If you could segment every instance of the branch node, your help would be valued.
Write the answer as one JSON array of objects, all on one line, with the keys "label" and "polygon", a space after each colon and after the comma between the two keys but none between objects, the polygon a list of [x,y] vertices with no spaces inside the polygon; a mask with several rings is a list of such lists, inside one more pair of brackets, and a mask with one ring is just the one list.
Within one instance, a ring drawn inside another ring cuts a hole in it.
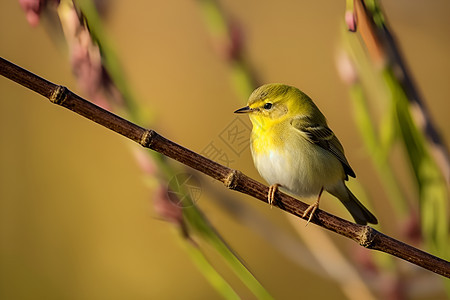
[{"label": "branch node", "polygon": [[49,100],[53,103],[58,105],[62,105],[67,98],[68,92],[69,91],[66,87],[59,85],[53,90],[53,91],[49,98]]},{"label": "branch node", "polygon": [[146,129],[142,135],[140,141],[139,140],[140,145],[141,145],[146,148],[150,148],[152,141],[156,133],[154,130],[150,130]]},{"label": "branch node", "polygon": [[366,225],[363,229],[359,236],[359,240],[358,241],[360,245],[366,248],[371,249],[373,241],[375,237],[375,230],[371,227]]},{"label": "branch node", "polygon": [[242,173],[240,171],[236,170],[231,170],[231,172],[229,172],[224,181],[224,185],[228,188],[234,190],[238,184],[239,178],[239,176],[240,178]]}]

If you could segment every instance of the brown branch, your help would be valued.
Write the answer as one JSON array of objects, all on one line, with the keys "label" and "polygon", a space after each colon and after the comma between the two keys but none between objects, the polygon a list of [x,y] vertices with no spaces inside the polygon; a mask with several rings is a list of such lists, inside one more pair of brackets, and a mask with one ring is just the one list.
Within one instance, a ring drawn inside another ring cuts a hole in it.
[{"label": "brown branch", "polygon": [[[267,202],[268,187],[260,183],[238,171],[221,165],[165,138],[153,130],[148,130],[111,113],[93,104],[73,93],[65,87],[54,84],[0,57],[0,74],[44,96],[54,103],[67,108],[142,145],[191,167],[211,177],[224,183],[227,188],[247,194],[262,201]],[[393,255],[441,275],[450,278],[450,263],[442,259],[415,248],[383,234],[371,227],[355,224],[318,209],[310,222],[349,238],[366,248],[377,250]],[[276,199],[275,206],[300,218],[308,205],[283,193],[278,193]]]}]

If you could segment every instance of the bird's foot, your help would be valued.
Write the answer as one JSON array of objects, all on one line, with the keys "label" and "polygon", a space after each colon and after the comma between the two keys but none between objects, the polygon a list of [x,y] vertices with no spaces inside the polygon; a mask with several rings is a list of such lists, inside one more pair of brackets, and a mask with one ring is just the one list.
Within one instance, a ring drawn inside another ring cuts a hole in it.
[{"label": "bird's foot", "polygon": [[305,218],[309,213],[309,217],[307,222],[305,226],[307,226],[311,220],[315,212],[319,206],[320,198],[323,191],[323,187],[322,187],[319,193],[317,200],[312,204],[305,210],[303,216],[301,217]]},{"label": "bird's foot", "polygon": [[315,212],[319,206],[319,201],[316,201],[316,202],[310,205],[304,212],[304,213],[302,217],[305,218],[309,213],[309,217],[307,222],[305,226],[307,226],[311,220]]},{"label": "bird's foot", "polygon": [[271,208],[272,208],[275,197],[275,193],[277,192],[280,185],[281,184],[274,184],[269,187],[268,196],[268,203],[269,203]]}]

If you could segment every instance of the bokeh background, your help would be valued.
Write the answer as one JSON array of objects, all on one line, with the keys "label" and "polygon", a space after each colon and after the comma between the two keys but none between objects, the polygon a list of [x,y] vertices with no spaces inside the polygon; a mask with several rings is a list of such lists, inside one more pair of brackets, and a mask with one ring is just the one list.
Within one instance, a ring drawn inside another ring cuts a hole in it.
[{"label": "bokeh background", "polygon": [[[190,260],[175,228],[159,219],[153,208],[151,196],[131,151],[131,142],[69,111],[50,104],[46,99],[4,78],[0,79],[0,298],[8,299],[208,299],[220,297]],[[236,118],[232,112],[246,103],[231,86],[228,64],[217,57],[196,1],[109,1],[105,26],[139,102],[156,114],[155,128],[164,136],[199,153]],[[314,99],[345,147],[347,156],[358,176],[358,180],[368,191],[379,220],[388,235],[394,231],[383,193],[354,123],[347,87],[341,81],[334,65],[343,23],[345,1],[241,1],[225,0],[220,2],[225,10],[242,27],[245,43],[245,54],[255,69],[261,82],[281,82],[299,87]],[[450,141],[450,83],[450,25],[448,1],[402,1],[382,1],[389,22],[434,119],[446,141]],[[197,202],[212,223],[270,293],[279,299],[305,297],[342,299],[344,295],[336,283],[307,271],[279,253],[273,246],[227,214],[204,194]],[[0,55],[5,58],[53,82],[64,85],[82,95],[72,74],[67,54],[58,47],[43,26],[30,28],[17,1],[0,1]],[[294,236],[294,231],[283,212],[231,191],[222,191],[226,195],[237,197]],[[253,297],[211,249],[205,249],[211,261],[244,298]],[[240,155],[227,154],[234,159],[230,166],[262,181],[252,163],[250,153],[247,149]],[[351,216],[328,197],[320,207],[346,218]],[[346,250],[343,254],[351,258],[353,243],[340,237],[330,234]],[[442,292],[418,297],[428,299],[444,297]],[[437,274],[431,280],[441,282]]]}]

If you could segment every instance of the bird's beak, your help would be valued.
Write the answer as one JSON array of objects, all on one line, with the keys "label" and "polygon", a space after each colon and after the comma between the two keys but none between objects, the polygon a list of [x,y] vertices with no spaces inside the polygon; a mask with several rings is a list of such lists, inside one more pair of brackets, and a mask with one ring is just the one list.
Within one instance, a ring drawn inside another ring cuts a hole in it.
[{"label": "bird's beak", "polygon": [[248,106],[244,106],[246,107],[243,107],[233,112],[236,113],[249,113],[253,111],[253,109]]}]

